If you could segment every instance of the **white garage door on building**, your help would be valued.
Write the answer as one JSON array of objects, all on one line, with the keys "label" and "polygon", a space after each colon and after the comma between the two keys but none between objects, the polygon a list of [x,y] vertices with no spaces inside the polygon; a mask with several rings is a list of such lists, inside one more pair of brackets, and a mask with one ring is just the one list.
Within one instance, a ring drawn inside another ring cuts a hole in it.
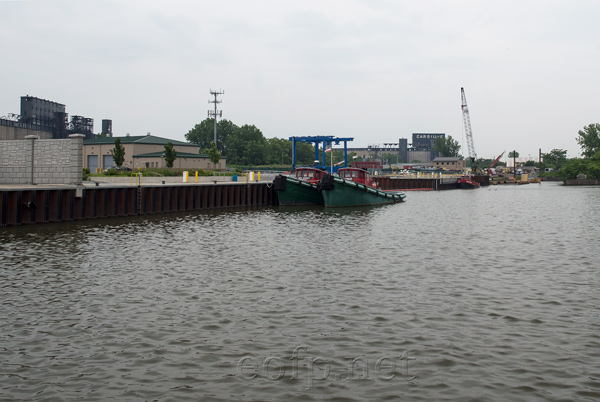
[{"label": "white garage door on building", "polygon": [[105,169],[112,167],[114,167],[113,156],[111,155],[103,155],[103,163],[102,168]]},{"label": "white garage door on building", "polygon": [[98,167],[98,155],[88,155],[87,165],[90,171],[90,172],[95,173]]}]

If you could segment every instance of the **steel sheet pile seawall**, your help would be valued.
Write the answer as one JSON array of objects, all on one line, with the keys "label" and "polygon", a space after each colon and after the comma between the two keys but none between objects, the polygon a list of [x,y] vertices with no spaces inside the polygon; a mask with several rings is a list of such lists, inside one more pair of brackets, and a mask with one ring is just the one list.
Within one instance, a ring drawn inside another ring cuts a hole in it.
[{"label": "steel sheet pile seawall", "polygon": [[176,212],[194,211],[219,208],[278,205],[277,194],[269,183],[229,183],[225,184],[135,186],[105,186],[78,188],[34,188],[30,186],[21,188],[0,188],[0,226],[17,226],[25,224],[38,224],[77,220],[107,218]]},{"label": "steel sheet pile seawall", "polygon": [[[411,178],[380,176],[372,176],[380,189],[387,190],[400,190],[404,191],[415,190],[449,190],[457,188],[457,178]],[[475,180],[483,186],[489,185],[489,176],[479,175],[474,176]]]}]

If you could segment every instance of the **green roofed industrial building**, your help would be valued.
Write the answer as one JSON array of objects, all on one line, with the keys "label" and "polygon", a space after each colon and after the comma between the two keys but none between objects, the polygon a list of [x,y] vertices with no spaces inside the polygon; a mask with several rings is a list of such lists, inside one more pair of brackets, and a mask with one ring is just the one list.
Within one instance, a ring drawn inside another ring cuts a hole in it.
[{"label": "green roofed industrial building", "polygon": [[123,165],[132,169],[157,168],[167,167],[164,155],[164,146],[171,142],[177,154],[177,158],[174,163],[174,168],[189,169],[225,169],[226,165],[225,157],[221,159],[215,167],[207,155],[200,154],[200,148],[195,144],[149,135],[144,136],[100,137],[84,141],[84,166],[94,172],[106,169],[114,166],[111,150],[115,148],[115,139],[119,138],[125,150],[125,161]]}]

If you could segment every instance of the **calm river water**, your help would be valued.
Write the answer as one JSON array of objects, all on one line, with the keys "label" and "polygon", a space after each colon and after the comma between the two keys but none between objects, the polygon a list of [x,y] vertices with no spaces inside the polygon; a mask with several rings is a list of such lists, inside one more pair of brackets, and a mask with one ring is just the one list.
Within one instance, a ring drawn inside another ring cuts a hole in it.
[{"label": "calm river water", "polygon": [[273,208],[106,220],[0,229],[0,400],[65,401],[233,401],[237,400],[278,401],[600,401],[600,188],[568,188],[552,183],[521,186],[494,186],[470,191],[408,192],[406,203],[373,208],[338,209],[310,208]]}]

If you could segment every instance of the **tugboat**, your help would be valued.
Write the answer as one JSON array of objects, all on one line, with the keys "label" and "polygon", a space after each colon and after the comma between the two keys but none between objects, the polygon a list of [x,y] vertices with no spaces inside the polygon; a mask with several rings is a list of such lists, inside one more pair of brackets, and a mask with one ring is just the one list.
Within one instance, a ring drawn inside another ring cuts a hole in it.
[{"label": "tugboat", "polygon": [[292,174],[276,176],[273,183],[274,188],[277,192],[280,205],[324,205],[323,198],[321,191],[317,189],[317,185],[323,176],[328,173],[324,170],[313,167],[298,167]]},{"label": "tugboat", "polygon": [[319,182],[318,187],[321,191],[325,207],[342,207],[363,206],[385,204],[403,202],[406,196],[403,192],[391,192],[380,190],[376,186],[368,171],[358,168],[339,168],[337,176],[326,174]]},{"label": "tugboat", "polygon": [[459,189],[475,189],[480,187],[480,184],[473,179],[475,178],[471,175],[464,175],[459,178],[457,185]]}]

